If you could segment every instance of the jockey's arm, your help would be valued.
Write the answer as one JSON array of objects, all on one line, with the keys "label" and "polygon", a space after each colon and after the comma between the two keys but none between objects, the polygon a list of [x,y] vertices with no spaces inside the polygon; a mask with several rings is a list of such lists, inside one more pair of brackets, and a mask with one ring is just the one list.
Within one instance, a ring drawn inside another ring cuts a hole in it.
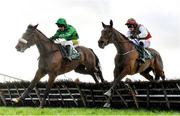
[{"label": "jockey's arm", "polygon": [[127,31],[126,36],[129,40],[132,39],[131,36],[131,32],[129,31]]},{"label": "jockey's arm", "polygon": [[58,39],[60,34],[58,30],[57,30],[55,34],[54,33],[54,37],[53,35],[50,39],[54,40]]},{"label": "jockey's arm", "polygon": [[70,27],[66,33],[62,34],[59,35],[59,38],[69,38],[76,30],[72,27]]},{"label": "jockey's arm", "polygon": [[130,40],[137,39],[135,35],[132,34],[130,30],[126,33],[126,37]]},{"label": "jockey's arm", "polygon": [[147,35],[148,35],[148,31],[147,30],[144,26],[140,26],[139,28],[140,34],[137,35],[137,38],[141,40],[144,39],[146,39]]}]

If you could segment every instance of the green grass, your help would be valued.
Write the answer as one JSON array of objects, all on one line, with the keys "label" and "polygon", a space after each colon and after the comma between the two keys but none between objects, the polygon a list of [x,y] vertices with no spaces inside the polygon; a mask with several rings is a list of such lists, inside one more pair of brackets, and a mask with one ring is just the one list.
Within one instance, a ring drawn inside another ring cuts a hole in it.
[{"label": "green grass", "polygon": [[118,109],[94,108],[44,108],[28,107],[0,107],[0,115],[144,115],[149,116],[149,115],[153,116],[170,115],[180,115],[180,112],[174,111],[163,111],[155,110],[135,109]]}]

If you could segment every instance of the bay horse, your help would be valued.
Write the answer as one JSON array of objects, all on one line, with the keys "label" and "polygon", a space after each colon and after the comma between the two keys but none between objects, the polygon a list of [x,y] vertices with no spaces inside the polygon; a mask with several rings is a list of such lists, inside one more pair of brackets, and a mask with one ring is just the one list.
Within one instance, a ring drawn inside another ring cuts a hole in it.
[{"label": "bay horse", "polygon": [[[103,48],[109,44],[114,44],[117,50],[117,53],[114,60],[115,60],[114,76],[114,80],[112,84],[112,87],[105,93],[103,93],[111,98],[112,96],[112,90],[114,90],[118,82],[122,80],[126,75],[132,75],[136,73],[139,73],[147,79],[151,81],[153,80],[153,76],[148,73],[151,71],[152,71],[155,76],[155,80],[159,80],[160,76],[162,79],[163,80],[165,80],[165,75],[163,69],[163,63],[160,54],[155,50],[151,48],[147,48],[150,52],[152,54],[153,58],[146,60],[146,62],[140,65],[137,59],[139,58],[139,54],[135,47],[135,45],[124,35],[118,31],[114,28],[113,27],[113,22],[114,21],[110,20],[110,25],[105,25],[102,21],[102,25],[104,29],[101,31],[101,35],[99,41],[98,39],[98,43],[99,47],[103,49]],[[109,105],[111,104],[107,104],[105,105]]]},{"label": "bay horse", "polygon": [[57,76],[68,72],[72,70],[74,70],[79,73],[83,74],[87,74],[91,75],[94,79],[96,83],[99,83],[98,79],[101,79],[101,82],[104,82],[103,76],[101,70],[100,63],[98,58],[92,49],[81,46],[77,46],[76,49],[79,51],[80,55],[80,59],[76,60],[72,60],[71,62],[64,60],[57,44],[56,44],[51,41],[39,30],[37,28],[38,25],[32,26],[34,25],[29,25],[26,30],[26,31],[19,40],[16,46],[17,51],[24,52],[26,49],[32,47],[30,46],[36,45],[39,51],[40,55],[38,65],[38,69],[33,80],[31,82],[27,89],[24,91],[20,97],[14,99],[12,100],[16,103],[20,101],[24,100],[27,95],[36,85],[40,80],[43,76],[44,77],[47,73],[49,77],[45,93],[44,91],[44,96],[41,102],[40,103],[40,107],[44,107],[46,98],[49,93],[50,89],[52,86],[54,81]]}]

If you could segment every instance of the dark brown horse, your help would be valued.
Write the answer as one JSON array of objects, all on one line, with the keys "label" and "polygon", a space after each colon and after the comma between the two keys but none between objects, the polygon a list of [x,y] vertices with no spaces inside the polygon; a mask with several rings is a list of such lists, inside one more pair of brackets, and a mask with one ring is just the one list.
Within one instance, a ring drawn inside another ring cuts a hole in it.
[{"label": "dark brown horse", "polygon": [[136,73],[139,73],[147,79],[151,81],[153,80],[153,76],[148,73],[151,71],[153,72],[155,76],[155,80],[159,80],[160,76],[164,81],[165,77],[163,69],[163,63],[160,54],[155,50],[151,48],[148,48],[148,49],[153,56],[154,57],[146,61],[146,62],[140,65],[137,59],[139,58],[139,54],[135,47],[135,46],[131,41],[130,43],[129,39],[122,34],[120,32],[113,28],[113,23],[111,19],[110,24],[111,25],[105,25],[102,21],[102,25],[104,29],[102,30],[100,40],[99,38],[98,44],[100,48],[104,48],[107,45],[111,43],[114,44],[117,50],[117,53],[115,57],[114,79],[112,87],[104,94],[111,98],[112,96],[111,91],[116,87],[117,83],[123,79],[126,75],[132,75]]},{"label": "dark brown horse", "polygon": [[49,75],[49,78],[45,93],[44,92],[44,97],[40,105],[42,108],[45,103],[46,98],[52,86],[54,81],[57,76],[68,72],[72,70],[74,70],[79,73],[83,74],[87,74],[91,75],[94,79],[96,83],[99,83],[98,79],[101,79],[101,82],[105,82],[104,81],[101,70],[99,60],[95,53],[94,53],[92,49],[81,46],[76,47],[76,48],[80,53],[80,59],[78,60],[74,60],[70,62],[63,59],[58,46],[51,41],[41,32],[37,29],[37,26],[29,25],[25,33],[24,33],[16,46],[16,50],[23,52],[28,48],[34,45],[36,45],[39,51],[40,55],[39,60],[38,69],[34,78],[31,82],[31,83],[28,87],[19,98],[13,99],[14,102],[18,102],[22,100],[24,100],[27,95],[36,85],[40,80],[43,77],[47,74]]}]

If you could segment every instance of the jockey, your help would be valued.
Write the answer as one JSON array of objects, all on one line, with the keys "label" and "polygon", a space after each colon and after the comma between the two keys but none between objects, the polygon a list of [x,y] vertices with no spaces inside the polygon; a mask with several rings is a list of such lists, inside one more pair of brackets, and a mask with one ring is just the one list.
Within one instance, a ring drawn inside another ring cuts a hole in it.
[{"label": "jockey", "polygon": [[144,64],[145,60],[145,52],[144,48],[148,48],[150,45],[150,41],[151,35],[147,29],[142,25],[137,23],[135,19],[131,18],[129,19],[128,19],[125,25],[127,25],[128,29],[129,29],[127,33],[127,36],[131,42],[132,41],[135,44],[139,46],[141,50],[142,54],[140,52],[140,59]]},{"label": "jockey", "polygon": [[63,18],[59,18],[56,23],[56,24],[58,27],[58,29],[54,35],[55,36],[50,37],[50,39],[54,41],[56,44],[60,44],[64,46],[66,48],[67,52],[65,55],[66,58],[71,61],[72,59],[71,57],[72,53],[75,53],[79,54],[74,47],[75,46],[77,46],[79,44],[78,37],[79,39],[78,34],[75,28],[72,26],[66,23],[66,20]]}]

